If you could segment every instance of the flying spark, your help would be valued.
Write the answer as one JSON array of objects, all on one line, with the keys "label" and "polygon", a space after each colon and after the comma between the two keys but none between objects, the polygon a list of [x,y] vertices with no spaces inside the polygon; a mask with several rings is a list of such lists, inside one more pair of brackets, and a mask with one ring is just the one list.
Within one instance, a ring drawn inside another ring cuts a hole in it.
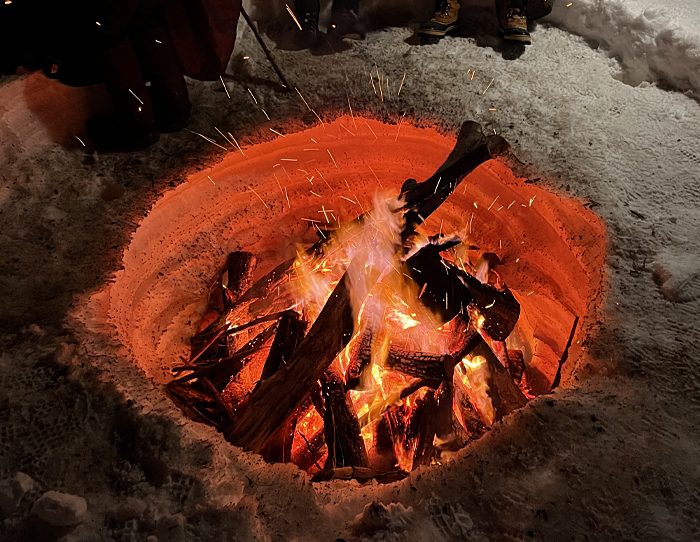
[{"label": "flying spark", "polygon": [[230,99],[230,95],[225,83],[222,76],[220,76],[220,79],[224,89],[228,98],[229,99]]},{"label": "flying spark", "polygon": [[302,31],[302,27],[299,22],[299,21],[293,11],[289,6],[290,5],[286,4],[285,3],[286,9],[296,24],[300,31]]},{"label": "flying spark", "polygon": [[399,89],[397,93],[397,96],[399,96],[404,84],[406,77],[406,72],[404,72],[403,76]]}]

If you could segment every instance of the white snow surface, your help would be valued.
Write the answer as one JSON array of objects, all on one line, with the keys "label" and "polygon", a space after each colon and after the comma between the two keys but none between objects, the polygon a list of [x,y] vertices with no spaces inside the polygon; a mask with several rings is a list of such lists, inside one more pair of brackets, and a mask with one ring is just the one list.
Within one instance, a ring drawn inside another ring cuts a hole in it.
[{"label": "white snow surface", "polygon": [[[410,44],[414,27],[372,31],[367,39],[333,55],[275,49],[276,59],[310,104],[325,118],[346,112],[348,97],[356,112],[395,121],[433,124],[452,134],[464,120],[475,119],[512,142],[516,173],[553,190],[586,200],[609,227],[608,294],[598,323],[582,346],[579,384],[533,401],[441,467],[420,470],[401,483],[383,486],[336,482],[314,485],[292,465],[266,466],[259,458],[230,446],[211,428],[191,422],[129,362],[124,347],[87,331],[72,317],[116,272],[130,236],[155,201],[195,169],[221,160],[219,151],[188,131],[165,136],[151,150],[127,155],[85,153],[75,138],[93,107],[92,89],[66,89],[36,73],[0,78],[0,321],[2,325],[0,360],[0,480],[22,471],[37,482],[14,515],[0,525],[2,540],[32,539],[31,506],[44,491],[54,490],[86,497],[91,514],[72,531],[40,535],[71,540],[294,540],[298,541],[367,540],[695,540],[699,539],[700,359],[700,104],[690,96],[698,91],[698,15],[693,2],[575,0],[570,9],[560,1],[550,19],[534,28],[533,45],[517,58],[492,36],[486,4],[466,34],[423,47]],[[314,121],[295,94],[280,94],[250,32],[243,27],[229,70],[229,100],[220,83],[189,83],[195,113],[190,129],[215,137],[214,125],[232,130],[244,146],[273,136],[268,128],[288,131]],[[380,102],[371,90],[367,76],[374,63],[395,83],[407,73],[403,93]],[[273,119],[269,123],[253,105],[249,87]],[[416,3],[402,12],[426,11]]]}]

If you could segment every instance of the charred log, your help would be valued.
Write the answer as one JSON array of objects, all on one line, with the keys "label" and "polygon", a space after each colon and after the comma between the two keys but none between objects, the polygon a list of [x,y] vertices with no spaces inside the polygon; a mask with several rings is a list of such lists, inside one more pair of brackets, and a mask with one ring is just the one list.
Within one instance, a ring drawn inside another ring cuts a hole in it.
[{"label": "charred log", "polygon": [[374,334],[373,328],[366,328],[358,338],[354,346],[350,355],[350,360],[346,374],[346,390],[352,390],[356,389],[360,386],[363,375],[370,364],[372,359],[372,345]]},{"label": "charred log", "polygon": [[406,375],[438,382],[443,381],[447,379],[446,367],[453,367],[454,363],[449,355],[433,354],[405,350],[393,347],[391,347],[385,364],[386,368],[399,372]]},{"label": "charred log", "polygon": [[328,448],[328,455],[324,469],[343,467],[369,467],[369,461],[362,436],[359,422],[350,397],[345,393],[343,379],[339,374],[329,370],[324,376],[323,383],[323,393],[325,405],[324,427],[325,431],[325,438]]}]

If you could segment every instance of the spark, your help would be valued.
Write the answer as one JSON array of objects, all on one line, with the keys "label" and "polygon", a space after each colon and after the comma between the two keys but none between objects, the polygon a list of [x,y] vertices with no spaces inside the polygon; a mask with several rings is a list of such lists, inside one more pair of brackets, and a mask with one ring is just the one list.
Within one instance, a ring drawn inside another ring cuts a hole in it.
[{"label": "spark", "polygon": [[252,192],[258,197],[265,207],[265,208],[269,209],[268,205],[267,205],[257,192],[252,187],[249,187]]},{"label": "spark", "polygon": [[474,207],[477,209],[478,209],[478,206],[476,202],[473,202]]},{"label": "spark", "polygon": [[441,177],[439,177],[438,182],[437,181],[436,187],[434,191],[434,195],[435,195],[439,187],[441,181]]},{"label": "spark", "polygon": [[246,88],[253,99],[256,105],[258,105],[258,103],[257,99],[253,93],[250,88]]},{"label": "spark", "polygon": [[291,208],[291,205],[290,205],[288,196],[286,194],[286,187],[284,191],[283,190],[281,184],[279,181],[278,176],[277,178],[276,173],[273,172],[273,174],[279,187],[282,194],[288,197],[287,198],[288,207]]},{"label": "spark", "polygon": [[310,191],[310,193],[320,198],[322,197],[322,196],[318,194],[313,191]]},{"label": "spark", "polygon": [[565,6],[568,8],[572,6],[573,4],[574,3],[569,3]]},{"label": "spark", "polygon": [[474,215],[472,212],[471,215],[469,225],[469,232],[471,235],[472,231],[472,224]]},{"label": "spark", "polygon": [[502,210],[504,206],[500,206],[497,210],[498,211]]},{"label": "spark", "polygon": [[236,146],[243,156],[245,156],[244,152],[243,152],[241,147],[231,133],[232,132],[227,132],[228,134],[234,142]]},{"label": "spark", "polygon": [[228,90],[226,86],[222,76],[220,76],[220,80],[227,95],[228,99],[230,99],[231,98]]},{"label": "spark", "polygon": [[215,130],[228,142],[226,143],[230,143],[234,148],[235,150],[235,147],[232,142],[231,143],[221,130],[218,129],[218,127],[215,127]]},{"label": "spark", "polygon": [[381,188],[384,189],[384,188],[381,182],[376,174],[370,165],[368,163],[368,167],[377,181]]},{"label": "spark", "polygon": [[383,102],[383,96],[382,81],[379,72],[378,66],[376,64],[375,66],[377,73],[381,101]]},{"label": "spark", "polygon": [[531,207],[534,200],[535,200],[536,196],[532,196],[534,197],[530,199],[529,202],[529,206]]},{"label": "spark", "polygon": [[299,21],[293,11],[289,6],[288,4],[285,4],[287,12],[288,12],[296,24],[300,31],[302,31],[302,26],[301,26]]},{"label": "spark", "polygon": [[266,117],[268,121],[271,120],[269,116],[263,107],[262,109],[261,107],[261,110]]},{"label": "spark", "polygon": [[427,286],[427,281],[423,286],[418,297],[419,299],[422,296],[425,291]]},{"label": "spark", "polygon": [[487,210],[490,211],[493,206],[496,202],[498,200],[499,196],[497,196],[492,203],[488,208]]},{"label": "spark", "polygon": [[470,80],[470,81],[474,79],[476,71],[474,70],[473,69],[472,74]]},{"label": "spark", "polygon": [[441,220],[439,235],[443,235],[442,234],[444,219]]},{"label": "spark", "polygon": [[378,140],[378,138],[375,133],[370,126],[368,122],[364,119],[363,119],[368,128],[373,135],[374,135],[376,141],[377,138]]},{"label": "spark", "polygon": [[507,209],[511,209],[510,208],[515,202],[515,201],[514,199],[512,203],[508,205]]},{"label": "spark", "polygon": [[312,110],[307,102],[299,90],[295,86],[295,90],[298,94],[304,103],[308,110],[309,111],[311,112]]},{"label": "spark", "polygon": [[289,199],[287,191],[287,187],[285,187],[284,190],[285,196],[287,200],[288,206],[291,210],[291,205]]},{"label": "spark", "polygon": [[342,128],[352,135],[353,136],[355,136],[355,134],[347,128],[344,125],[340,124],[341,128]]},{"label": "spark", "polygon": [[495,79],[496,78],[492,78],[491,82],[489,84],[486,88],[482,93],[483,96],[486,92],[491,86]]},{"label": "spark", "polygon": [[491,112],[495,112],[498,110],[495,108],[489,108],[489,111]]},{"label": "spark", "polygon": [[319,143],[313,138],[311,138],[311,141],[317,144]]},{"label": "spark", "polygon": [[309,172],[300,168],[298,168],[298,171],[300,171],[307,175],[309,174]]},{"label": "spark", "polygon": [[[76,135],[74,137],[81,143],[83,147],[87,147],[86,146],[82,139]],[[6,3],[7,5],[7,0]]]},{"label": "spark", "polygon": [[[7,5],[11,4],[11,0],[9,1],[6,0],[5,3]],[[101,26],[101,23],[98,21],[96,21],[96,25],[99,26]]]},{"label": "spark", "polygon": [[303,217],[300,219],[308,222],[317,223],[323,223],[320,221],[308,218],[303,218]]},{"label": "spark", "polygon": [[370,70],[370,78],[373,90],[374,90],[374,93],[376,96],[377,92],[376,87],[374,83],[373,76]]},{"label": "spark", "polygon": [[332,155],[329,149],[327,149],[327,151],[336,168],[338,168],[337,164]]},{"label": "spark", "polygon": [[516,258],[515,263],[518,263],[520,259],[521,258]]},{"label": "spark", "polygon": [[494,306],[496,301],[494,300],[492,303],[484,307],[486,309],[488,309]]},{"label": "spark", "polygon": [[321,149],[315,148],[307,148],[303,149],[303,151],[318,151]]},{"label": "spark", "polygon": [[162,43],[160,40],[156,39],[155,42],[159,44],[163,44]]},{"label": "spark", "polygon": [[207,141],[228,152],[228,150],[224,147],[220,145],[215,141],[213,139],[198,132],[190,130],[186,128],[184,129],[188,131],[190,131],[189,132],[199,136],[206,140]]},{"label": "spark", "polygon": [[397,94],[397,96],[399,96],[404,84],[406,77],[406,72],[404,72],[402,80],[399,88]]},{"label": "spark", "polygon": [[526,295],[529,296],[533,294],[535,292],[533,291],[530,292]]},{"label": "spark", "polygon": [[334,211],[332,210],[326,210],[324,205],[322,205],[322,210],[317,212],[322,213],[323,213],[325,218],[326,218],[327,223],[330,223],[327,213],[331,213]]},{"label": "spark", "polygon": [[279,159],[282,161],[297,162],[298,160],[299,159],[284,158]]},{"label": "spark", "polygon": [[398,138],[400,131],[401,126],[403,119],[405,116],[405,112],[404,112],[399,122],[397,132],[395,139],[395,143],[398,139]]},{"label": "spark", "polygon": [[138,100],[141,105],[144,105],[144,102],[130,89],[128,89],[131,94]]},{"label": "spark", "polygon": [[348,98],[347,96],[348,104],[352,119],[355,129],[357,129],[357,126],[355,120],[354,115],[350,102],[349,95]]},{"label": "spark", "polygon": [[286,137],[285,135],[278,131],[271,128],[270,127],[270,131],[282,137]]},{"label": "spark", "polygon": [[211,177],[212,176],[207,175],[209,176],[207,176],[208,178],[211,182],[211,183],[215,185],[216,184]]},{"label": "spark", "polygon": [[343,199],[344,199],[352,203],[357,205],[357,201],[356,203],[355,201],[351,199],[341,195],[340,197]]}]

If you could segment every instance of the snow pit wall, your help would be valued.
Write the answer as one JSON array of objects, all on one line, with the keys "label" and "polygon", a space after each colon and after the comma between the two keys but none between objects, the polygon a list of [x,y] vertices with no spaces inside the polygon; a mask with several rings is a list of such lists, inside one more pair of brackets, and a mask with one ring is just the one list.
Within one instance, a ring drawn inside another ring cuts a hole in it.
[{"label": "snow pit wall", "polygon": [[[348,200],[357,198],[362,208],[370,208],[373,194],[380,189],[396,195],[406,178],[426,179],[442,164],[455,142],[432,129],[412,127],[406,119],[399,127],[368,119],[342,117],[331,123],[293,134],[231,153],[219,165],[196,174],[158,200],[133,236],[114,281],[90,301],[106,321],[95,328],[112,330],[113,338],[127,348],[132,362],[157,384],[164,384],[173,379],[170,369],[189,356],[189,342],[204,314],[209,286],[230,251],[245,250],[259,256],[256,279],[293,254],[298,243],[309,244],[318,239],[310,220],[322,220],[324,209],[333,211],[343,222],[357,216],[363,209]],[[519,179],[500,161],[492,160],[475,170],[422,227],[427,234],[471,230],[470,243],[498,255],[503,264],[496,268],[522,305],[521,320],[510,340],[525,352],[527,381],[537,394],[549,391],[577,315],[582,321],[576,343],[600,302],[605,235],[601,222],[578,201],[562,198]],[[562,384],[566,385],[576,363],[570,359]]]}]

